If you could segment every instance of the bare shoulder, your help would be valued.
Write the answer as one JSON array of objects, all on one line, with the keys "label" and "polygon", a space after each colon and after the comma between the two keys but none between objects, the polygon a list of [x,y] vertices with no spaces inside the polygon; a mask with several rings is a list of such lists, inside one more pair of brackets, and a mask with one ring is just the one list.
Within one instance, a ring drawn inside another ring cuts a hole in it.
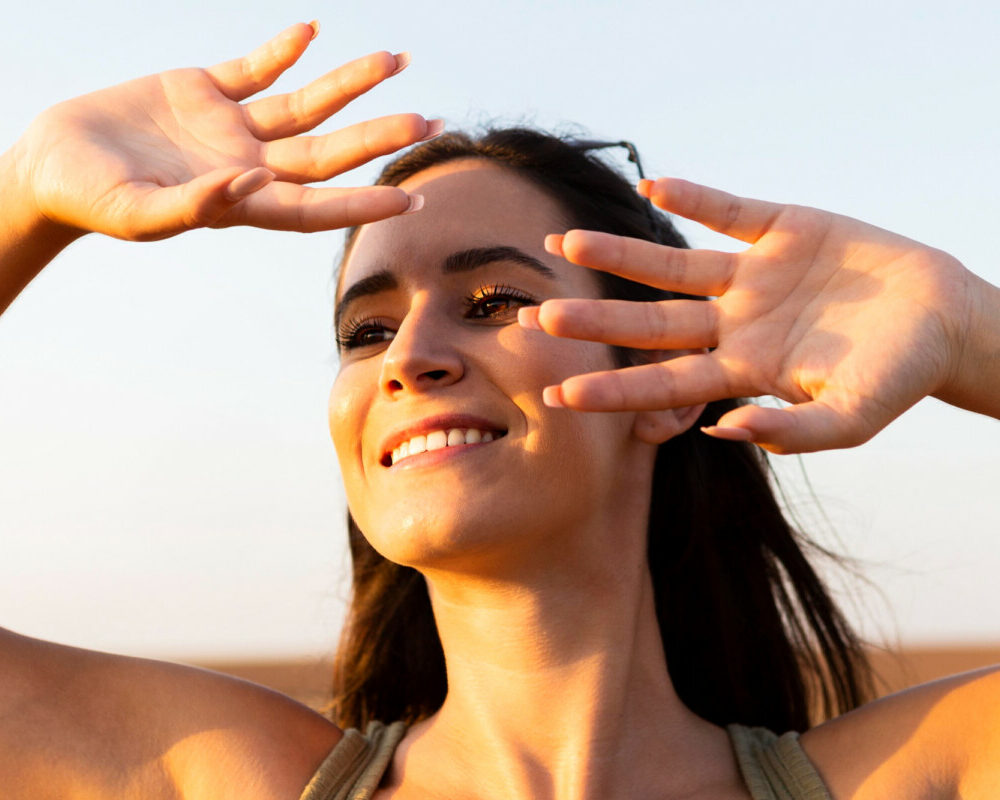
[{"label": "bare shoulder", "polygon": [[836,800],[901,797],[923,800],[995,798],[1000,781],[1000,664],[928,683],[882,698],[806,732],[800,739],[804,749],[818,769]]},{"label": "bare shoulder", "polygon": [[98,653],[35,640],[0,629],[0,775],[4,775],[4,800],[135,798],[182,800],[294,800],[342,734],[331,722],[287,697],[251,683],[186,666]]}]

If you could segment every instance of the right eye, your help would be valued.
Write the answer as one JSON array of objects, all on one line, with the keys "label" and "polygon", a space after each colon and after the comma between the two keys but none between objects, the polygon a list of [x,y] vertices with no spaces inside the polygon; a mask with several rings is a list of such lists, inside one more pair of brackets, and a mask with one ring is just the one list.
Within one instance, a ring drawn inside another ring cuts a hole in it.
[{"label": "right eye", "polygon": [[348,350],[385,343],[392,340],[396,332],[379,319],[363,319],[345,325],[337,334],[337,345],[342,350]]}]

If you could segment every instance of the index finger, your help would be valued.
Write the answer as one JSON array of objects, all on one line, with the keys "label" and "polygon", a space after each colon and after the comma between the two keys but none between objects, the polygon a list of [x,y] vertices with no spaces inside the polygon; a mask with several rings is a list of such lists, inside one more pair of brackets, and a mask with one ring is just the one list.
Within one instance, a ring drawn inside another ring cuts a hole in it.
[{"label": "index finger", "polygon": [[210,67],[205,70],[218,89],[230,100],[239,101],[268,87],[286,70],[295,63],[318,32],[318,22],[308,24],[302,23],[291,26],[247,55]]}]

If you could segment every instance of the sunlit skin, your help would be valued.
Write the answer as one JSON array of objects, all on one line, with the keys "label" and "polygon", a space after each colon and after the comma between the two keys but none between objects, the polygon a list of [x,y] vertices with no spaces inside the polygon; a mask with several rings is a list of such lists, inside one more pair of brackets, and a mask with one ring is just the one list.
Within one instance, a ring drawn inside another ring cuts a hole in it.
[{"label": "sunlit skin", "polygon": [[[341,370],[331,393],[331,429],[339,455],[353,514],[374,545],[395,561],[432,568],[441,557],[457,568],[455,560],[488,555],[476,568],[503,574],[504,552],[512,550],[513,536],[536,549],[556,530],[604,529],[618,514],[616,507],[631,494],[643,498],[635,476],[649,472],[653,451],[629,435],[634,413],[576,414],[550,408],[542,403],[541,387],[578,373],[613,368],[610,349],[600,344],[550,337],[517,325],[517,309],[556,297],[596,297],[594,275],[544,251],[544,233],[565,226],[558,208],[539,190],[502,169],[481,162],[465,161],[440,167],[407,181],[402,188],[428,198],[423,212],[361,229],[339,280],[342,291],[385,269],[397,277],[398,288],[364,296],[339,311],[341,331],[374,318],[375,329],[360,332],[374,342],[341,350]],[[447,414],[465,414],[487,419],[507,434],[495,442],[412,457],[388,469],[381,463],[386,436],[426,419]],[[442,274],[442,265],[451,254],[499,246],[514,248],[551,269],[551,278],[509,259],[486,263],[470,271]],[[553,542],[565,559],[566,541]],[[498,531],[507,546],[496,550]],[[580,458],[581,453],[602,454],[599,458]]]},{"label": "sunlit skin", "polygon": [[[786,453],[849,446],[868,439],[926,393],[975,412],[1000,417],[1000,292],[944,253],[844,216],[738,197],[681,180],[662,179],[639,186],[656,205],[747,242],[742,254],[676,249],[568,228],[557,203],[520,177],[472,159],[420,173],[400,186],[344,189],[305,185],[438,133],[442,126],[415,114],[399,114],[319,136],[300,136],[407,64],[405,56],[382,52],[356,59],[286,95],[256,96],[302,55],[318,29],[298,23],[241,59],[142,78],[67,101],[43,113],[0,161],[0,311],[65,247],[89,231],[132,240],[162,239],[198,227],[239,225],[308,231],[363,224],[338,288],[342,340],[342,369],[331,394],[331,423],[352,510],[377,549],[426,574],[448,665],[449,695],[438,713],[409,729],[376,796],[407,800],[525,798],[747,799],[726,733],[688,712],[673,691],[654,614],[644,546],[654,445],[690,427],[703,402],[729,395],[776,394],[798,404],[783,411],[750,405],[729,413],[708,433]],[[263,687],[186,666],[87,651],[0,630],[0,783],[4,800],[56,797],[83,800],[286,800],[296,797],[343,735],[327,718]],[[995,798],[1000,778],[1000,669],[938,681],[879,700],[804,733],[800,742],[836,800]],[[627,305],[598,299],[590,266],[664,287],[719,296],[712,302]],[[387,463],[386,452],[429,421],[483,425],[501,437]],[[615,370],[610,343],[649,349],[648,365]]]},{"label": "sunlit skin", "polygon": [[[473,758],[483,796],[593,796],[626,786],[661,786],[664,796],[708,784],[722,796],[742,796],[724,732],[696,718],[678,702],[666,671],[644,559],[654,446],[633,436],[635,413],[582,414],[545,406],[541,388],[577,373],[614,367],[606,345],[550,337],[517,324],[517,308],[557,297],[596,297],[595,276],[543,250],[544,234],[566,229],[564,215],[549,197],[519,176],[484,162],[469,160],[436,167],[405,182],[401,188],[427,198],[421,213],[363,227],[342,269],[340,294],[384,269],[392,273],[398,287],[368,295],[338,310],[342,333],[357,335],[357,322],[367,320],[369,345],[342,349],[342,366],[331,395],[330,422],[353,515],[374,546],[393,560],[419,567],[427,576],[448,665],[449,695],[441,712],[409,733],[397,756],[392,786],[403,796],[457,796],[464,763]],[[422,419],[452,412],[490,419],[508,433],[492,443],[415,456],[388,468],[381,462],[387,434]],[[553,270],[551,278],[506,259],[471,271],[443,275],[441,265],[454,253],[495,246],[514,247]],[[498,284],[531,300],[498,304],[492,319],[471,318],[467,298]],[[669,743],[678,768],[666,771],[650,749],[651,737]],[[675,413],[677,431],[693,423],[697,408]]]}]

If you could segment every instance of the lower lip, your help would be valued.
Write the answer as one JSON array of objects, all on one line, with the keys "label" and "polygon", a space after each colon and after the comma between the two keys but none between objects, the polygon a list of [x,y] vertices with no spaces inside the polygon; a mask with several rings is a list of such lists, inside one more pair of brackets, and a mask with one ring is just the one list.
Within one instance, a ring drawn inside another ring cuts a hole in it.
[{"label": "lower lip", "polygon": [[459,456],[490,445],[505,437],[501,437],[490,442],[450,446],[428,451],[402,459],[388,468],[393,470],[433,466]]}]

